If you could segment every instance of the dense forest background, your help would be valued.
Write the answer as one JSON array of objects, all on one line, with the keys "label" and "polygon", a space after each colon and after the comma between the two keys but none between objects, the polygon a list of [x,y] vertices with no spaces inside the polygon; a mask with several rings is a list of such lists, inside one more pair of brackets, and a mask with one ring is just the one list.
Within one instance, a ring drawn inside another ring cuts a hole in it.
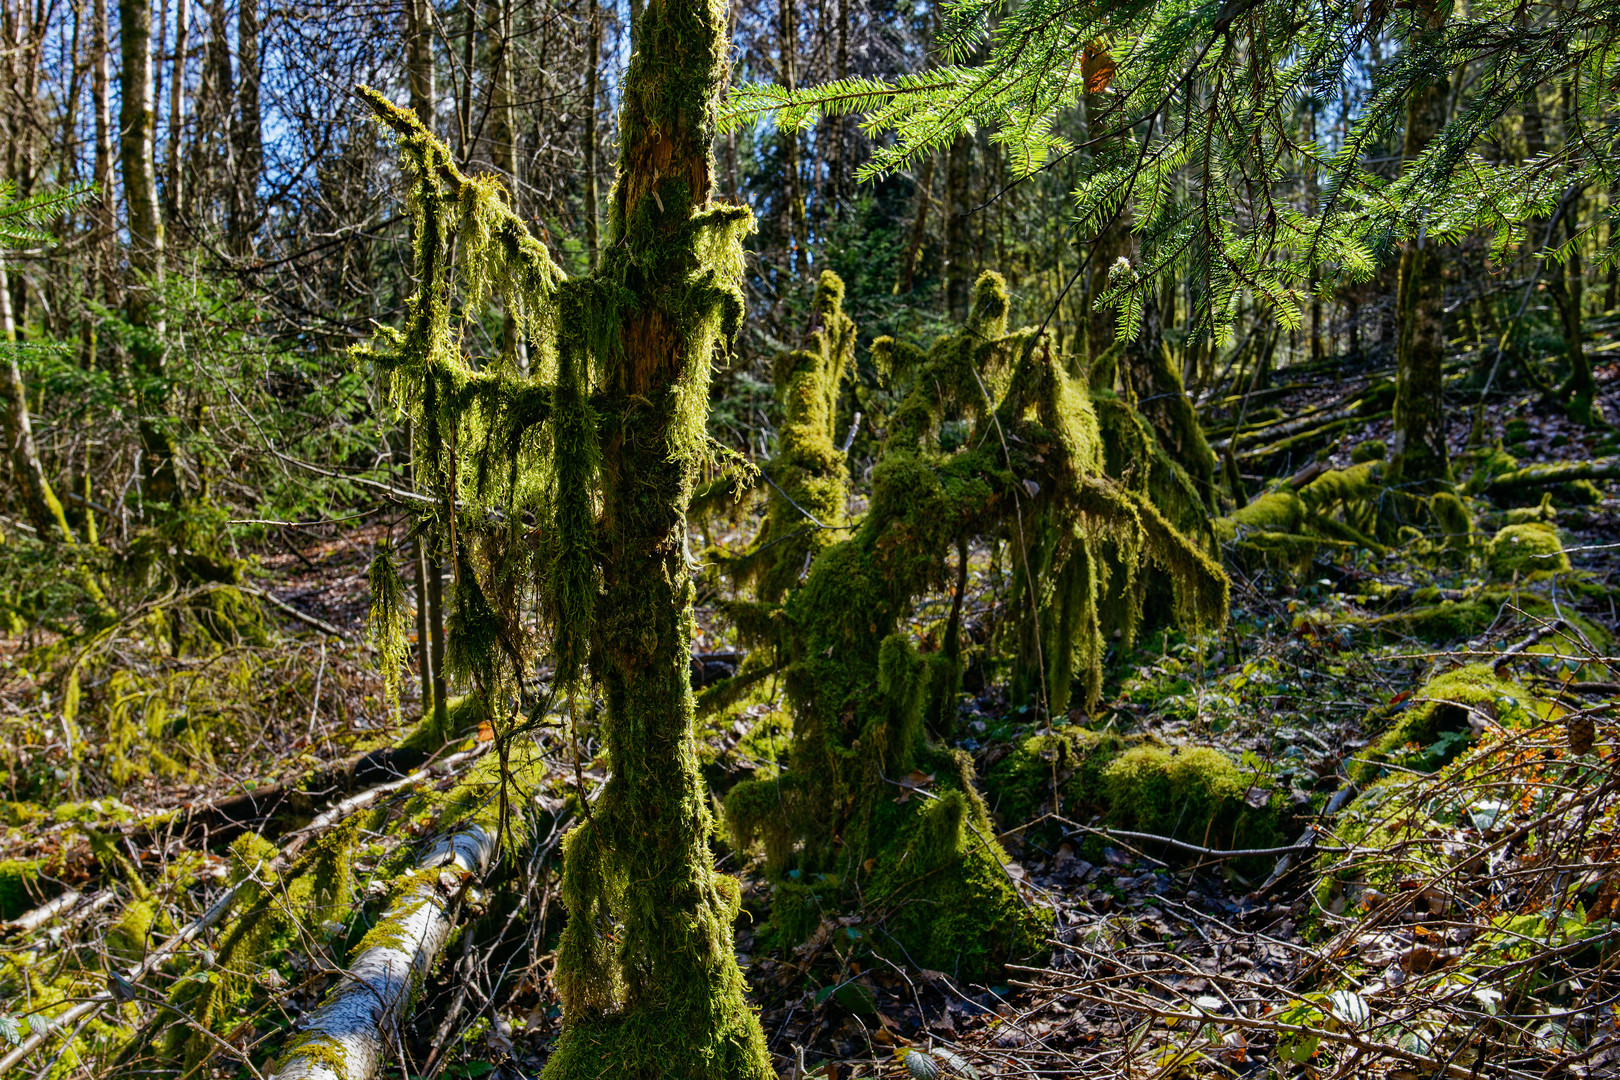
[{"label": "dense forest background", "polygon": [[0,0],[0,1075],[303,1078],[1037,1076],[1610,1076],[1620,1069],[1615,635],[1620,545],[1620,249],[1615,248],[1620,14],[1611,3],[1002,2],[462,0],[269,4],[256,0]]}]

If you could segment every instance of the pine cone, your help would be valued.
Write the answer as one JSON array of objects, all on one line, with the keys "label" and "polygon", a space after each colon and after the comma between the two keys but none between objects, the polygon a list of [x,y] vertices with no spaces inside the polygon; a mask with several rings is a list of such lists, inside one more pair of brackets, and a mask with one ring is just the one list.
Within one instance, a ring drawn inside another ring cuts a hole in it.
[{"label": "pine cone", "polygon": [[1583,756],[1592,750],[1595,737],[1595,720],[1587,713],[1576,713],[1569,718],[1566,725],[1566,731],[1568,746],[1571,753],[1577,756]]}]

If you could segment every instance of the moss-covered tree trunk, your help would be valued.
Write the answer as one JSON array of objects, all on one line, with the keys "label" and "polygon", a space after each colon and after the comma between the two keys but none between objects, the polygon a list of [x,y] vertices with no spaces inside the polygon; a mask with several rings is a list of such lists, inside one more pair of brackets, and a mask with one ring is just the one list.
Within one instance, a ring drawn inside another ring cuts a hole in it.
[{"label": "moss-covered tree trunk", "polygon": [[[1443,328],[1444,261],[1441,244],[1422,230],[1403,252],[1400,260],[1397,302],[1397,391],[1393,409],[1394,430],[1391,451],[1390,482],[1419,489],[1449,479],[1449,457],[1446,439],[1447,428],[1442,380],[1445,339]],[[1408,163],[1420,156],[1445,123],[1449,91],[1449,81],[1442,79],[1412,93],[1408,103],[1403,156]]]},{"label": "moss-covered tree trunk", "polygon": [[690,676],[693,588],[686,565],[686,513],[702,439],[712,338],[701,331],[714,302],[699,221],[711,190],[711,145],[718,99],[727,70],[726,9],[722,3],[650,0],[637,23],[637,44],[624,87],[620,171],[612,195],[603,274],[620,284],[618,347],[608,353],[596,407],[602,416],[600,586],[590,664],[607,698],[604,734],[614,774],[587,824],[569,836],[563,892],[571,914],[558,957],[558,984],[564,1004],[564,1031],[544,1074],[550,1080],[580,1077],[766,1078],[772,1074],[760,1026],[747,1001],[731,938],[739,901],[736,882],[716,873],[708,843],[713,824],[696,756]]},{"label": "moss-covered tree trunk", "polygon": [[26,388],[21,375],[15,350],[16,330],[12,311],[8,277],[4,261],[0,258],[0,432],[9,448],[14,479],[20,499],[40,539],[50,542],[73,539],[60,502],[52,490],[37,452],[27,401]]}]

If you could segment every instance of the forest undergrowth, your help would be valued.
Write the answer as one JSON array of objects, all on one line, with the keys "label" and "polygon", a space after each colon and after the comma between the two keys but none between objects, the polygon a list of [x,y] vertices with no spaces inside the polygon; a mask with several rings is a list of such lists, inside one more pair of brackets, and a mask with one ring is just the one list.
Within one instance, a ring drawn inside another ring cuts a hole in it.
[{"label": "forest undergrowth", "polygon": [[[1620,504],[1611,485],[1503,486],[1517,469],[1612,456],[1613,436],[1573,424],[1529,394],[1492,403],[1490,426],[1451,425],[1465,532],[1379,533],[1354,470],[1377,461],[1388,420],[1334,411],[1376,392],[1385,371],[1336,363],[1283,369],[1258,400],[1204,403],[1202,418],[1216,446],[1241,417],[1239,475],[1252,500],[1213,525],[1232,581],[1230,620],[1219,632],[1191,634],[1149,616],[1139,637],[1110,632],[1097,696],[1049,717],[997,656],[1022,600],[1006,544],[975,542],[950,583],[918,598],[902,626],[926,657],[955,618],[967,643],[952,722],[929,721],[942,747],[964,752],[984,804],[1004,889],[1044,928],[1038,948],[993,967],[915,963],[891,931],[906,904],[865,902],[826,868],[780,872],[721,828],[711,838],[722,869],[742,880],[735,948],[781,1075],[858,1076],[1600,1076],[1620,1063],[1612,937],[1620,890],[1613,707],[1620,694],[1614,638]],[[395,711],[366,645],[367,568],[390,527],[360,519],[280,535],[248,557],[240,588],[269,598],[262,610],[218,604],[205,589],[61,649],[47,628],[5,638],[8,773],[0,867],[0,979],[8,988],[0,1069],[44,1077],[169,1070],[263,1076],[358,949],[390,939],[385,907],[400,891],[425,841],[483,826],[506,835],[507,852],[484,881],[434,878],[460,921],[384,1065],[401,1076],[527,1076],[544,1065],[558,1033],[559,840],[608,782],[591,701],[537,700],[518,729],[496,731],[469,698],[426,718],[410,684]],[[794,736],[786,686],[757,630],[739,636],[737,587],[711,563],[699,594],[694,662],[702,773],[717,805],[740,783],[782,776]],[[693,520],[693,551],[745,551],[766,511],[748,500]],[[961,781],[919,767],[883,779],[882,802],[928,805]],[[1620,363],[1597,368],[1600,406],[1620,416]],[[858,521],[873,494],[857,468],[845,512]],[[1366,544],[1309,523],[1329,505]],[[1301,416],[1329,417],[1312,438],[1290,443]],[[1597,356],[1620,345],[1599,322]],[[1308,494],[1328,475],[1337,503]]]}]

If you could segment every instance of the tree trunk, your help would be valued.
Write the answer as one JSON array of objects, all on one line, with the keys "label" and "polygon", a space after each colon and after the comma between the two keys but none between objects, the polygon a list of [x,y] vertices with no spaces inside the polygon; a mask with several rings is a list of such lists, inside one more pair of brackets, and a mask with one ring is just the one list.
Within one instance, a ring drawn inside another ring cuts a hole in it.
[{"label": "tree trunk", "polygon": [[[275,1080],[371,1080],[392,1050],[415,994],[442,950],[454,925],[450,916],[463,883],[483,877],[494,857],[497,842],[484,828],[474,825],[439,841],[417,867],[411,884],[389,907],[377,925],[390,933],[359,952],[342,972],[343,976],[276,1065]],[[425,872],[443,867],[437,875]]]},{"label": "tree trunk", "polygon": [[955,322],[966,318],[973,279],[973,269],[969,252],[968,220],[971,207],[971,196],[969,187],[972,152],[972,138],[965,135],[957,135],[949,148],[946,165],[944,223],[945,291],[946,313]]},{"label": "tree trunk", "polygon": [[406,0],[407,38],[407,77],[410,93],[410,108],[429,131],[434,131],[436,92],[430,0]]},{"label": "tree trunk", "polygon": [[[1407,245],[1400,258],[1397,300],[1397,390],[1393,410],[1394,423],[1389,481],[1393,485],[1406,485],[1418,491],[1450,479],[1442,373],[1444,355],[1443,308],[1444,261],[1440,244],[1421,228],[1417,237]],[[1408,101],[1403,157],[1409,162],[1419,157],[1445,123],[1449,91],[1449,81],[1443,79],[1412,92]]]},{"label": "tree trunk", "polygon": [[[1116,215],[1104,225],[1092,242],[1085,292],[1082,297],[1086,353],[1089,362],[1093,367],[1114,344],[1116,337],[1116,313],[1110,309],[1097,310],[1096,301],[1107,289],[1109,272],[1119,257],[1129,253],[1130,235],[1126,208],[1122,205]],[[1094,139],[1106,130],[1107,124],[1101,116],[1107,98],[1100,94],[1088,94],[1084,97],[1087,140]]]},{"label": "tree trunk", "polygon": [[589,0],[589,22],[587,30],[587,63],[585,84],[584,115],[584,197],[585,223],[589,267],[593,271],[597,268],[599,252],[599,219],[597,173],[597,111],[599,100],[599,79],[601,19],[597,0]]},{"label": "tree trunk", "polygon": [[[745,214],[711,204],[711,145],[729,49],[723,5],[647,0],[624,85],[618,179],[611,196],[603,272],[632,291],[597,399],[602,417],[600,595],[591,641],[591,672],[605,699],[604,737],[613,774],[589,819],[567,837],[562,894],[571,914],[556,956],[564,1029],[543,1074],[547,1080],[593,1077],[765,1080],[774,1076],[757,1017],[747,1002],[731,940],[740,897],[735,881],[716,873],[708,840],[713,822],[695,751],[690,665],[694,587],[686,565],[686,513],[703,439],[712,338],[693,329],[720,318],[719,300],[692,295],[687,284],[726,269],[706,263],[698,229],[739,230]],[[724,215],[695,227],[697,214]]]},{"label": "tree trunk", "polygon": [[250,255],[255,247],[254,235],[258,224],[258,187],[262,172],[262,126],[260,100],[261,70],[259,0],[239,0],[238,39],[238,86],[233,145],[236,169],[232,192],[231,239],[234,252],[240,256]]},{"label": "tree trunk", "polygon": [[45,541],[74,541],[62,508],[47,479],[34,442],[25,388],[17,362],[16,335],[8,278],[4,262],[0,259],[0,396],[3,400],[3,434],[10,452],[14,477],[20,499],[39,538]]},{"label": "tree trunk", "polygon": [[429,643],[432,686],[431,712],[436,724],[443,725],[448,709],[448,688],[444,670],[446,647],[443,587],[444,569],[438,553],[437,537],[428,537],[424,565],[427,586]]},{"label": "tree trunk", "polygon": [[168,221],[172,224],[180,220],[185,202],[183,194],[184,172],[182,167],[186,106],[185,84],[186,60],[189,44],[190,0],[177,0],[175,39],[170,81],[169,135],[166,166],[165,197]]},{"label": "tree trunk", "polygon": [[930,154],[923,164],[922,172],[916,182],[916,209],[907,245],[901,263],[894,293],[898,295],[907,295],[913,291],[917,260],[926,234],[927,218],[932,196],[931,192],[936,155]]},{"label": "tree trunk", "polygon": [[[802,138],[797,128],[780,131],[784,182],[783,197],[783,228],[791,270],[796,277],[803,274],[807,265],[808,234],[804,193],[802,189],[801,166]],[[779,73],[782,85],[791,90],[797,87],[797,10],[795,0],[780,0],[778,33]]]},{"label": "tree trunk", "polygon": [[181,496],[175,462],[175,447],[167,428],[162,315],[154,294],[162,283],[164,268],[164,230],[158,211],[153,150],[153,108],[150,0],[120,0],[121,66],[120,158],[129,234],[129,263],[135,277],[126,291],[125,316],[131,325],[144,331],[130,347],[135,364],[135,402],[138,409],[145,499],[175,508]]}]

